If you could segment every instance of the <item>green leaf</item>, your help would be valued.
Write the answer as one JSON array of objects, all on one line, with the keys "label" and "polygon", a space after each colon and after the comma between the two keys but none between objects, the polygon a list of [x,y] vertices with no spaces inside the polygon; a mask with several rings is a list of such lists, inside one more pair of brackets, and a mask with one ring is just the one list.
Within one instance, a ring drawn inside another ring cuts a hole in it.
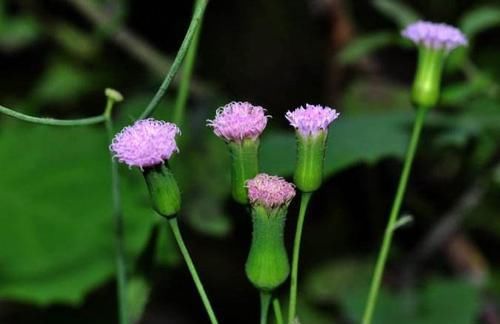
[{"label": "green leaf", "polygon": [[354,63],[380,49],[397,43],[398,40],[394,33],[390,32],[377,32],[375,33],[371,33],[367,35],[357,37],[346,46],[339,54],[339,60],[341,64],[350,64]]},{"label": "green leaf", "polygon": [[394,0],[375,0],[373,3],[376,9],[397,24],[400,28],[404,28],[409,24],[414,22],[420,19],[420,15],[418,13],[408,6],[407,6],[400,1]]},{"label": "green leaf", "polygon": [[[107,140],[102,130],[95,128],[52,128],[40,127],[3,127],[0,135],[1,187],[0,204],[2,208],[0,215],[0,245],[4,247],[0,251],[0,297],[44,305],[52,303],[81,303],[88,292],[111,278],[115,270],[114,257],[114,226],[111,214],[110,159]],[[149,207],[144,184],[138,172],[123,168],[122,189],[123,196],[127,263],[131,265],[145,246],[155,218]]]},{"label": "green leaf", "polygon": [[483,6],[467,12],[464,16],[460,21],[459,25],[461,30],[471,39],[481,32],[500,25],[500,8],[491,6]]},{"label": "green leaf", "polygon": [[7,51],[15,51],[30,45],[40,37],[41,32],[41,28],[33,18],[29,16],[20,16],[15,18],[3,17],[0,21],[0,49]]}]

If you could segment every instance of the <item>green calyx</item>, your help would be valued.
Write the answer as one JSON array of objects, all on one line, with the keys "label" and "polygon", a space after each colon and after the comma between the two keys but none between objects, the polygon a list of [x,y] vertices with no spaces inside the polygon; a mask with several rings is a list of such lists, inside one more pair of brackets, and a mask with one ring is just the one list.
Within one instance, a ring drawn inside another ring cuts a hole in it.
[{"label": "green calyx", "polygon": [[248,204],[248,198],[246,185],[246,181],[255,177],[258,172],[258,159],[259,139],[246,139],[241,142],[232,142],[228,143],[231,155],[231,177],[232,197],[239,203],[244,204]]},{"label": "green calyx", "polygon": [[327,131],[322,131],[315,135],[305,136],[297,132],[297,155],[296,166],[294,176],[294,182],[299,189],[304,192],[311,192],[315,191],[320,187],[322,183],[324,164],[325,153],[326,149]]},{"label": "green calyx", "polygon": [[287,208],[282,208],[270,211],[261,206],[253,206],[252,211],[253,229],[251,245],[245,268],[247,276],[251,283],[257,288],[262,291],[270,292],[283,283],[287,278],[289,274],[289,263],[284,241],[284,231]]},{"label": "green calyx", "polygon": [[436,49],[426,48],[422,46],[419,50],[419,56],[416,74],[412,90],[412,102],[418,107],[431,108],[437,105],[440,95],[440,88],[443,66],[447,53],[442,49]]},{"label": "green calyx", "polygon": [[153,209],[161,215],[167,218],[173,218],[179,212],[181,205],[181,197],[179,188],[172,172],[165,164],[160,164],[143,170],[143,174],[147,184],[151,199]]}]

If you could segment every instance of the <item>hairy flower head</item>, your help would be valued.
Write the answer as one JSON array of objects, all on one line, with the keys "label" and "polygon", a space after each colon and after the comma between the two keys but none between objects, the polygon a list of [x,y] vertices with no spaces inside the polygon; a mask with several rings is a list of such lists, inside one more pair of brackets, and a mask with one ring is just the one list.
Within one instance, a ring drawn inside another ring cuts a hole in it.
[{"label": "hairy flower head", "polygon": [[247,102],[232,102],[217,109],[214,120],[208,120],[208,126],[212,127],[216,135],[227,141],[234,141],[239,142],[245,139],[255,139],[260,136],[267,124],[267,120],[269,116],[265,115],[266,110],[259,106],[255,106]]},{"label": "hairy flower head", "polygon": [[137,121],[133,125],[125,127],[122,131],[115,135],[110,148],[116,158],[121,162],[133,167],[133,166],[141,168],[148,167],[163,163],[170,158],[172,154],[179,151],[175,138],[181,132],[175,124],[157,120],[151,118]]},{"label": "hairy flower head", "polygon": [[424,21],[418,21],[409,25],[401,32],[402,36],[412,41],[418,45],[422,45],[428,48],[440,50],[443,49],[450,51],[458,47],[467,45],[467,38],[460,30],[452,26],[442,23],[436,23]]},{"label": "hairy flower head", "polygon": [[286,118],[290,123],[301,135],[305,136],[316,135],[318,132],[327,130],[331,122],[338,118],[340,114],[335,111],[337,110],[317,105],[306,104],[306,107],[300,107],[292,111],[288,111],[286,114]]},{"label": "hairy flower head", "polygon": [[261,205],[267,208],[274,208],[288,205],[295,195],[295,186],[282,178],[277,176],[272,176],[264,173],[260,173],[254,178],[247,181],[248,195],[251,204],[256,204]]}]

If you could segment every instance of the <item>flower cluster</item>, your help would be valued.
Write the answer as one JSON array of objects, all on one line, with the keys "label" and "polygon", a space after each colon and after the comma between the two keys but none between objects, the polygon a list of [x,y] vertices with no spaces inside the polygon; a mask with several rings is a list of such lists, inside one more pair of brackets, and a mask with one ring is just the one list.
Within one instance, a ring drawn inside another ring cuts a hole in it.
[{"label": "flower cluster", "polygon": [[418,21],[406,27],[402,32],[402,36],[409,39],[418,45],[423,45],[426,47],[434,49],[445,49],[446,51],[450,51],[458,47],[467,45],[467,38],[460,30],[452,26],[442,23],[435,23],[424,21]]},{"label": "flower cluster", "polygon": [[175,124],[157,120],[151,118],[137,121],[133,125],[125,127],[121,132],[116,135],[111,144],[110,148],[116,158],[121,162],[133,167],[138,167],[142,169],[148,167],[163,163],[167,160],[175,153],[179,151],[176,142],[176,136],[180,134],[180,130]]},{"label": "flower cluster", "polygon": [[212,127],[216,135],[227,141],[234,141],[239,142],[245,139],[255,139],[260,136],[267,124],[268,117],[265,113],[265,109],[259,106],[255,106],[247,102],[232,102],[216,110],[215,120],[208,120],[208,126]]},{"label": "flower cluster", "polygon": [[247,181],[248,193],[249,199],[251,203],[261,205],[267,208],[274,208],[288,205],[295,195],[295,186],[282,178],[277,176],[272,176],[264,173],[260,173],[254,178]]},{"label": "flower cluster", "polygon": [[292,111],[288,111],[286,114],[286,118],[290,123],[301,135],[306,136],[315,135],[321,131],[327,130],[331,122],[338,118],[340,114],[335,111],[337,110],[327,107],[323,107],[319,105],[314,105],[306,104],[306,107],[300,107]]}]

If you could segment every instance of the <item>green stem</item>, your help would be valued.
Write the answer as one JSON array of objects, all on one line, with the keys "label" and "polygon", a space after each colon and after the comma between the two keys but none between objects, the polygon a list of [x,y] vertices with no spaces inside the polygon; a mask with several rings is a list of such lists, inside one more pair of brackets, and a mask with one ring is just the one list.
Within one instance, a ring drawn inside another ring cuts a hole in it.
[{"label": "green stem", "polygon": [[[172,121],[180,127],[182,127],[184,120],[186,106],[189,95],[189,91],[191,78],[193,71],[196,59],[196,55],[201,31],[201,25],[203,21],[202,16],[201,18],[198,27],[196,30],[186,55],[185,60],[182,67],[182,77],[179,85],[178,92],[174,109]],[[195,9],[196,8],[202,0],[197,0],[195,5]]]},{"label": "green stem", "polygon": [[415,154],[417,148],[427,109],[420,106],[417,111],[416,117],[408,149],[406,155],[403,168],[394,200],[385,232],[381,248],[379,253],[372,280],[367,302],[364,313],[362,324],[370,324],[372,320],[383,273],[388,255],[395,227],[404,195]]},{"label": "green stem", "polygon": [[171,228],[180,250],[182,255],[191,274],[193,280],[200,296],[202,300],[204,306],[212,324],[217,324],[218,322],[202,283],[199,277],[189,253],[182,237],[178,224],[177,217],[167,219]]},{"label": "green stem", "polygon": [[24,114],[0,105],[0,112],[14,118],[27,122],[45,125],[60,126],[82,126],[96,124],[100,123],[105,122],[106,118],[104,115],[101,115],[93,117],[78,119],[69,119],[65,120],[63,119],[45,118],[32,116]]},{"label": "green stem", "polygon": [[[111,172],[112,188],[113,216],[115,227],[115,255],[116,273],[117,287],[119,324],[126,324],[129,322],[127,306],[127,281],[126,266],[124,248],[124,236],[123,215],[120,190],[120,181],[117,162],[111,157]],[[113,124],[111,116],[111,111],[114,103],[114,99],[108,98],[108,100],[104,115],[109,142],[111,142],[114,135],[113,128]]]},{"label": "green stem", "polygon": [[291,275],[290,294],[289,306],[288,319],[288,323],[292,323],[296,316],[297,291],[298,277],[299,254],[300,252],[301,239],[304,222],[305,217],[307,209],[312,193],[310,192],[302,192],[301,200],[295,235],[293,250],[292,265]]},{"label": "green stem", "polygon": [[179,69],[186,54],[190,44],[193,39],[197,29],[204,14],[208,1],[209,0],[200,0],[197,4],[196,8],[194,13],[189,27],[187,31],[184,39],[179,49],[170,69],[160,87],[155,95],[149,104],[139,117],[139,119],[143,119],[149,117],[154,111],[167,90]]},{"label": "green stem", "polygon": [[278,324],[283,324],[283,317],[280,303],[279,298],[275,297],[273,299],[273,306],[275,317],[275,323]]},{"label": "green stem", "polygon": [[262,291],[260,293],[261,309],[260,324],[267,324],[269,308],[272,296],[270,292]]}]

